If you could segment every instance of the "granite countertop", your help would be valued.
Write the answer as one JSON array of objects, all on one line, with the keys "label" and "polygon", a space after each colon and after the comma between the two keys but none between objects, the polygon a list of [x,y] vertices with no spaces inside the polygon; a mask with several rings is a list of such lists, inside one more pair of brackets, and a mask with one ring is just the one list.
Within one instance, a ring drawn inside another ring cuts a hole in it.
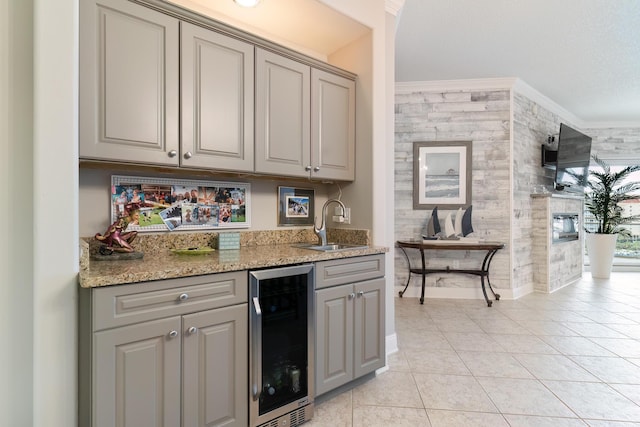
[{"label": "granite countertop", "polygon": [[[172,236],[141,236],[139,245],[145,249],[143,259],[104,261],[95,261],[91,256],[98,247],[91,238],[80,239],[81,250],[79,282],[81,287],[88,288],[209,274],[214,273],[262,268],[383,253],[387,252],[388,248],[371,246],[365,249],[344,250],[333,252],[321,252],[292,246],[297,243],[316,241],[307,234],[285,231],[273,231],[265,237],[264,233],[241,232],[241,249],[217,250],[203,255],[178,255],[171,252],[171,248],[206,246],[216,247],[217,233],[184,234]],[[359,230],[355,230],[360,232],[347,236],[343,234],[340,241],[344,243],[368,244],[368,230],[364,234]],[[140,251],[135,240],[133,247]]]}]

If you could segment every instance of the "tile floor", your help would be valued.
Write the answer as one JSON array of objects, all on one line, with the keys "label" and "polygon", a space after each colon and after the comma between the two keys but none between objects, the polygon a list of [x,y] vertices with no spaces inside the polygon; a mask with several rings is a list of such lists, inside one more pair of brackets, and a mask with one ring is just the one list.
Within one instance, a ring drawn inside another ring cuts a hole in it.
[{"label": "tile floor", "polygon": [[408,426],[486,426],[490,427],[563,426],[640,426],[640,273],[613,273],[610,280],[593,280],[587,272],[582,280],[553,294],[532,294],[515,301],[501,300],[488,309],[482,300],[427,300],[421,306],[416,298],[395,298],[396,322],[399,351],[389,356],[387,371],[360,386],[316,405],[315,418],[306,426],[385,427]]}]

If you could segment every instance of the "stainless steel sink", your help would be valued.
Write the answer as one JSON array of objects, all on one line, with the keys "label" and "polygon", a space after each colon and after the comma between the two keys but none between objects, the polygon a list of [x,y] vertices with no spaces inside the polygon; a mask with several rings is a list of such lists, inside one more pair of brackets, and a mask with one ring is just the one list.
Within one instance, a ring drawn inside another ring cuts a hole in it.
[{"label": "stainless steel sink", "polygon": [[346,244],[334,243],[330,243],[326,245],[321,245],[315,244],[306,243],[302,244],[296,244],[292,246],[301,248],[306,249],[325,252],[330,252],[350,250],[363,249],[367,249],[369,245]]}]

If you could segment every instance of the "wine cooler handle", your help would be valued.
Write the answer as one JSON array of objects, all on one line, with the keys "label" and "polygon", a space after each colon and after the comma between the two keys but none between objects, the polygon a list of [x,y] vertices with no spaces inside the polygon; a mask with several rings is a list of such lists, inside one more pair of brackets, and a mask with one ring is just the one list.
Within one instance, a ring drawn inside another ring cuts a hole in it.
[{"label": "wine cooler handle", "polygon": [[262,324],[261,319],[262,313],[258,297],[253,297],[252,299],[255,312],[255,316],[252,316],[254,324],[253,327],[254,332],[253,334],[253,349],[252,353],[253,379],[252,390],[253,398],[256,402],[260,397],[262,389],[262,369],[261,365],[262,359]]}]

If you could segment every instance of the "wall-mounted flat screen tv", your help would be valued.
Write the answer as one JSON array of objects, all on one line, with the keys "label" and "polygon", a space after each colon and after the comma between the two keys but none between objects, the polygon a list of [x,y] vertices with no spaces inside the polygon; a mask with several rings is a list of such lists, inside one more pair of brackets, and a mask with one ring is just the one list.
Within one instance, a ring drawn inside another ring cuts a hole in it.
[{"label": "wall-mounted flat screen tv", "polygon": [[555,185],[556,189],[582,193],[588,177],[591,154],[591,148],[592,138],[562,123],[560,127],[558,142],[557,158],[555,178]]}]

